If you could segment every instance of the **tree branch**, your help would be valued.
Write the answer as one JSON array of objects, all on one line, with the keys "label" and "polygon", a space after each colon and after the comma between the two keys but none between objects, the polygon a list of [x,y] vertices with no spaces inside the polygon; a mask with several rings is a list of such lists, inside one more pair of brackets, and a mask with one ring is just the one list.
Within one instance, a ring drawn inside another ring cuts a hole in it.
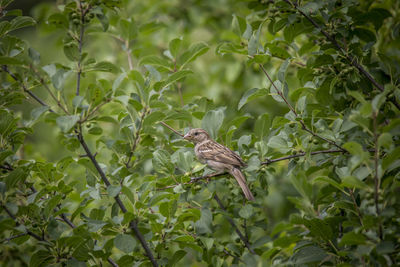
[{"label": "tree branch", "polygon": [[[248,240],[245,236],[239,229],[231,217],[227,216],[225,216],[228,221],[235,230],[239,237],[242,241],[249,251],[250,253],[255,254],[256,254],[254,250],[251,247],[251,245]],[[218,194],[214,194],[214,198],[218,204],[221,209],[226,213],[227,212],[225,207],[220,199],[217,195]]]},{"label": "tree branch", "polygon": [[[77,129],[77,137],[80,143],[85,151],[88,158],[89,158],[96,169],[105,185],[109,187],[111,184],[94,156],[88,146],[83,136],[81,127],[80,126],[78,131]],[[136,222],[133,220],[128,224],[133,231],[136,237],[137,237],[146,253],[146,255],[149,259],[153,266],[159,266],[153,255],[144,237],[141,232],[140,232]],[[116,202],[124,214],[128,211],[118,195],[114,197]]]},{"label": "tree branch", "polygon": [[[6,212],[9,216],[9,217],[13,219],[17,226],[21,224],[20,223],[18,220],[11,212],[2,202],[0,205]],[[28,230],[23,234],[27,234],[31,236],[39,241],[43,241],[48,242],[43,238],[29,230]]]},{"label": "tree branch", "polygon": [[336,147],[342,151],[343,152],[347,152],[344,148],[337,144],[336,143],[336,142],[319,135],[307,127],[304,121],[298,114],[291,104],[288,101],[281,90],[278,89],[269,75],[265,69],[262,64],[258,64],[270,82],[271,84],[275,89],[280,97],[282,98],[289,108],[299,120],[300,123],[302,127],[302,129],[306,131],[315,137],[316,137]]},{"label": "tree branch", "polygon": [[[346,52],[342,46],[337,42],[335,38],[324,30],[312,17],[305,13],[301,10],[296,2],[293,2],[289,0],[283,0],[287,3],[292,6],[312,24],[315,28],[319,29],[322,34],[330,41],[339,52],[341,52],[350,63],[352,65],[359,70],[359,72],[369,80],[376,88],[382,92],[384,91],[384,87],[374,79],[370,73],[362,66],[359,64],[357,58],[353,57],[351,54],[347,53]],[[392,99],[388,99],[399,109],[400,109],[400,105],[396,100],[395,98],[390,98]]]},{"label": "tree branch", "polygon": [[19,81],[16,75],[15,75],[10,71],[6,65],[3,65],[2,67],[3,71],[4,71],[10,75],[15,81],[20,83],[22,87],[24,92],[25,92],[38,102],[40,104],[43,106],[48,107],[50,112],[55,113],[54,110],[53,110],[43,101],[32,92],[29,90],[27,88],[23,83],[24,82]]}]

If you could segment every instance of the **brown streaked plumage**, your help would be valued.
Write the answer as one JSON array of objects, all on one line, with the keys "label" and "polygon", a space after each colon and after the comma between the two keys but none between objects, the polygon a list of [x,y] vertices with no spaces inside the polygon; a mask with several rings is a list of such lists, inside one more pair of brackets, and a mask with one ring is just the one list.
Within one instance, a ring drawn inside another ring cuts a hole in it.
[{"label": "brown streaked plumage", "polygon": [[252,194],[246,183],[245,177],[239,168],[246,166],[241,157],[234,152],[228,148],[214,141],[205,130],[198,128],[189,131],[183,138],[194,143],[195,143],[195,153],[200,162],[207,164],[211,168],[217,171],[222,172],[228,171],[237,181],[243,192],[245,196],[248,200],[254,200],[254,196]]}]

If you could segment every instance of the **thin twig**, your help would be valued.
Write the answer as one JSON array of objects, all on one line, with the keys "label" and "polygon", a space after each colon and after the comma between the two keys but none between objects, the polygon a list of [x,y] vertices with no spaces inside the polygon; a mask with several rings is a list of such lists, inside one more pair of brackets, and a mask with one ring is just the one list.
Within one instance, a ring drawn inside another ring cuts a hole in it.
[{"label": "thin twig", "polygon": [[225,254],[232,257],[238,261],[242,262],[243,263],[245,262],[237,256],[234,255],[224,248],[223,251]]},{"label": "thin twig", "polygon": [[[323,29],[312,17],[305,13],[301,10],[296,2],[293,2],[289,0],[283,0],[287,3],[292,6],[302,15],[316,28],[333,44],[336,49],[342,53],[349,62],[352,65],[358,69],[362,75],[364,75],[376,88],[382,92],[384,91],[384,86],[377,82],[372,76],[364,67],[359,64],[357,58],[353,57],[351,54],[347,53],[345,49],[337,42],[335,38]],[[389,100],[399,109],[400,109],[400,105],[396,100],[395,98],[390,98]]]},{"label": "thin twig", "polygon": [[70,114],[66,108],[62,105],[60,100],[58,100],[51,90],[47,84],[35,68],[31,65],[30,67],[32,71],[39,80],[39,81],[47,91],[60,108],[67,114],[69,115]]},{"label": "thin twig", "polygon": [[361,226],[363,226],[363,221],[362,219],[363,217],[360,210],[358,206],[355,198],[353,189],[349,189],[349,192],[352,199],[352,201],[357,213]]},{"label": "thin twig", "polygon": [[[261,165],[267,165],[276,162],[280,161],[287,160],[294,158],[306,156],[307,154],[306,152],[303,152],[293,155],[286,156],[274,159],[268,159],[264,162],[261,163]],[[345,151],[338,149],[332,149],[330,150],[323,150],[310,152],[311,155],[323,154],[332,153],[344,153]]]},{"label": "thin twig", "polygon": [[184,136],[184,135],[180,133],[164,122],[162,121],[160,121],[161,124],[168,128],[175,133],[182,137]]},{"label": "thin twig", "polygon": [[139,125],[137,127],[135,134],[135,138],[128,156],[128,159],[125,165],[126,165],[127,168],[131,167],[129,165],[132,158],[133,154],[137,147],[140,141],[140,133],[145,117],[148,113],[148,109],[146,108],[144,108],[144,112],[143,110],[141,117],[140,115]]},{"label": "thin twig", "polygon": [[[240,231],[235,223],[231,217],[227,216],[225,216],[228,221],[235,230],[239,237],[242,241],[249,251],[250,253],[255,254],[256,254],[254,250],[251,247],[251,245],[247,239],[241,231]],[[221,209],[226,213],[228,212],[220,199],[217,195],[218,194],[214,194],[214,198],[218,204]]]},{"label": "thin twig", "polygon": [[80,93],[80,82],[82,71],[81,65],[82,59],[82,50],[84,34],[85,26],[85,11],[82,6],[82,2],[83,1],[79,0],[79,6],[81,14],[80,15],[80,20],[81,18],[80,25],[80,30],[78,44],[79,57],[77,65],[78,69],[77,76],[76,93],[77,97]]},{"label": "thin twig", "polygon": [[111,98],[107,98],[106,100],[105,98],[105,101],[96,106],[93,110],[90,111],[85,117],[80,120],[80,123],[84,123],[85,122],[96,112],[103,106],[111,101]]},{"label": "thin twig", "polygon": [[6,238],[0,241],[0,243],[3,243],[8,242],[12,240],[23,236],[24,236],[29,234],[26,232],[25,233],[21,233],[10,237],[8,238]]},{"label": "thin twig", "polygon": [[[379,197],[380,180],[378,172],[379,166],[379,153],[378,138],[379,138],[377,130],[378,130],[377,119],[377,111],[373,111],[373,127],[374,143],[375,147],[374,158],[374,198],[376,213],[378,217],[378,219],[380,218]],[[382,226],[380,222],[378,222],[379,234],[379,236],[381,240],[383,239]]]},{"label": "thin twig", "polygon": [[[11,212],[2,202],[0,206],[1,206],[6,212],[9,216],[9,217],[13,219],[17,226],[21,224],[15,216],[15,215],[11,213]],[[36,234],[29,230],[25,233],[40,241],[44,241],[48,242],[45,239]]]},{"label": "thin twig", "polygon": [[133,70],[133,62],[132,58],[131,53],[129,42],[129,40],[124,40],[125,42],[126,51],[128,62],[129,70]]},{"label": "thin twig", "polygon": [[32,92],[29,90],[27,88],[23,83],[21,80],[20,82],[16,75],[11,72],[6,65],[3,65],[2,67],[3,71],[4,71],[10,75],[16,82],[20,83],[22,87],[24,92],[25,92],[38,102],[40,104],[43,106],[48,107],[48,110],[53,113],[55,113],[47,104]]},{"label": "thin twig", "polygon": [[303,130],[307,131],[309,133],[315,137],[316,137],[336,147],[342,151],[342,152],[346,152],[346,150],[335,142],[335,141],[328,139],[316,133],[307,127],[304,121],[298,114],[291,104],[288,101],[281,90],[279,90],[265,69],[262,64],[258,64],[270,82],[273,87],[274,87],[278,94],[284,101],[296,117],[297,118],[298,118]]}]

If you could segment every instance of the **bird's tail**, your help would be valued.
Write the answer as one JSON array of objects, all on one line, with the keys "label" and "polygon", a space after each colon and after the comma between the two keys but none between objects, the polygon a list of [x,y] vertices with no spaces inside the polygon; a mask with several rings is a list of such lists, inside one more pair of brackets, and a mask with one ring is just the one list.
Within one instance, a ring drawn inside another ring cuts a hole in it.
[{"label": "bird's tail", "polygon": [[253,201],[254,199],[254,197],[246,183],[246,180],[243,174],[240,169],[236,168],[234,168],[230,171],[231,175],[233,175],[234,176],[242,190],[245,196],[248,200]]}]

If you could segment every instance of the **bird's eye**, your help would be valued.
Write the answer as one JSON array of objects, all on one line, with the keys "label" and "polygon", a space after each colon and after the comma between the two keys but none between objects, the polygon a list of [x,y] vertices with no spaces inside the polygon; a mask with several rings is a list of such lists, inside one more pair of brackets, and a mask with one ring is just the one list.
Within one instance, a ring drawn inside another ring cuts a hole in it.
[{"label": "bird's eye", "polygon": [[200,133],[197,132],[195,132],[194,135],[196,136]]}]

